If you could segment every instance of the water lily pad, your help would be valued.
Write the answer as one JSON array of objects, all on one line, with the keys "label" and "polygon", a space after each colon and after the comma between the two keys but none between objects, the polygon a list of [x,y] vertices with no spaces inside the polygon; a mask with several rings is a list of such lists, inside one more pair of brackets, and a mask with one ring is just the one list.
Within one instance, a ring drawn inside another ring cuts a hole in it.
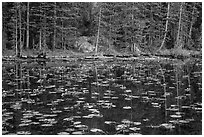
[{"label": "water lily pad", "polygon": [[29,126],[31,124],[27,123],[23,123],[19,124],[19,127]]},{"label": "water lily pad", "polygon": [[134,125],[141,125],[141,122],[133,122]]},{"label": "water lily pad", "polygon": [[76,125],[81,124],[81,121],[77,121],[72,124]]},{"label": "water lily pad", "polygon": [[104,99],[110,99],[112,97],[110,96],[103,96]]},{"label": "water lily pad", "polygon": [[163,127],[167,129],[172,129],[176,127],[172,124],[170,123],[164,123],[159,126]]},{"label": "water lily pad", "polygon": [[55,88],[57,86],[53,85],[48,85],[50,86],[45,86],[45,89]]},{"label": "water lily pad", "polygon": [[71,132],[75,130],[76,129],[72,128],[68,128],[64,131]]},{"label": "water lily pad", "polygon": [[30,135],[32,133],[29,131],[18,131],[17,134],[20,135]]},{"label": "water lily pad", "polygon": [[99,132],[104,133],[104,131],[100,129],[95,128],[91,128],[93,129],[90,129],[90,131],[96,133],[94,132]]},{"label": "water lily pad", "polygon": [[168,108],[165,110],[170,111],[178,111],[180,109],[176,108]]},{"label": "water lily pad", "polygon": [[119,99],[119,97],[111,97],[111,99],[115,99],[113,100]]},{"label": "water lily pad", "polygon": [[123,124],[119,124],[121,125],[117,125],[116,128],[117,131],[120,130],[127,128],[127,125]]},{"label": "water lily pad", "polygon": [[129,124],[134,123],[132,121],[125,119],[124,118],[121,122],[125,124]]},{"label": "water lily pad", "polygon": [[83,125],[79,124],[80,125],[75,125],[75,128],[79,128],[77,129],[82,130],[85,131],[83,130],[88,130],[88,126],[87,125]]},{"label": "water lily pad", "polygon": [[43,124],[40,126],[45,127],[50,127],[54,125],[52,124]]},{"label": "water lily pad", "polygon": [[99,113],[99,110],[91,108],[92,109],[87,109],[93,113]]},{"label": "water lily pad", "polygon": [[65,132],[60,132],[56,134],[60,135],[69,135],[71,133]]},{"label": "water lily pad", "polygon": [[93,116],[92,115],[88,115],[86,116],[82,116],[82,118],[93,118]]},{"label": "water lily pad", "polygon": [[183,116],[179,115],[170,115],[170,117],[175,118],[181,118]]},{"label": "water lily pad", "polygon": [[71,121],[75,118],[72,117],[68,117],[70,118],[65,118],[62,120],[67,121]]},{"label": "water lily pad", "polygon": [[185,120],[180,120],[178,122],[183,124],[187,124],[191,121]]},{"label": "water lily pad", "polygon": [[114,121],[105,121],[104,123],[109,125],[112,124],[116,124],[116,122]]},{"label": "water lily pad", "polygon": [[129,100],[128,101],[132,100],[132,98],[126,97],[125,100]]},{"label": "water lily pad", "polygon": [[123,109],[127,110],[131,109],[131,106],[124,106]]},{"label": "water lily pad", "polygon": [[128,135],[141,135],[143,134],[137,133],[131,133]]},{"label": "water lily pad", "polygon": [[71,133],[73,135],[81,135],[85,133],[82,131],[76,131]]},{"label": "water lily pad", "polygon": [[141,129],[137,127],[130,127],[129,129],[133,131],[137,131]]}]

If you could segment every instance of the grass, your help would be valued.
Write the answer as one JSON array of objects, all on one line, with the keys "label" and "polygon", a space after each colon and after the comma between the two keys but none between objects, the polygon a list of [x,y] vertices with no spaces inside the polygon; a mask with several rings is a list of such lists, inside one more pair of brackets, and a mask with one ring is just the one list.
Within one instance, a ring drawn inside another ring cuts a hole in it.
[{"label": "grass", "polygon": [[[96,56],[107,55],[115,55],[113,56],[120,55],[131,55],[135,54],[130,52],[124,51],[119,51],[113,48],[100,48],[101,50],[100,49],[96,55],[95,52],[86,53],[80,52],[78,51],[73,49],[69,50],[55,49],[54,51],[50,50],[47,50],[45,51],[48,58],[53,58],[51,57],[58,58],[79,58],[89,56],[98,55]],[[160,51],[159,55],[172,56],[175,58],[189,58],[192,56],[200,56],[202,55],[201,51],[197,51],[182,49],[167,49]],[[34,56],[40,55],[38,54],[43,52],[41,50],[41,52],[36,50],[22,50],[21,56]],[[2,56],[5,57],[15,57],[16,55],[15,50],[3,50],[2,52]]]},{"label": "grass", "polygon": [[191,50],[181,49],[183,48],[179,48],[177,49],[167,49],[160,51],[160,53],[158,54],[163,55],[167,55],[171,56],[169,55],[176,57],[180,56],[186,58],[188,58],[192,56],[193,55],[201,55],[202,53],[198,51]]}]

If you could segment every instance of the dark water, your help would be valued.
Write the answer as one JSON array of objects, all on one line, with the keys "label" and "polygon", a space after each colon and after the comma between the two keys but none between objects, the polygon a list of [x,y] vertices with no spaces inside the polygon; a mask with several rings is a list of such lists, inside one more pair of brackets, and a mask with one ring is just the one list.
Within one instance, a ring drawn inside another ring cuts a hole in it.
[{"label": "dark water", "polygon": [[134,62],[120,61],[94,61],[72,62],[22,63],[12,63],[4,62],[2,68],[2,106],[2,133],[5,134],[69,134],[106,134],[110,135],[115,134],[169,134],[202,134],[202,66],[201,61],[190,61],[185,63],[179,62],[167,62],[147,61],[142,60]]}]

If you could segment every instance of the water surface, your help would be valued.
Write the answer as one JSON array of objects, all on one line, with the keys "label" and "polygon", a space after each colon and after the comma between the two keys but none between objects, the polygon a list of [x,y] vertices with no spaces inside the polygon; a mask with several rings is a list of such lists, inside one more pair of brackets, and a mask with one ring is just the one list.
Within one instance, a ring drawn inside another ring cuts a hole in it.
[{"label": "water surface", "polygon": [[201,61],[195,60],[186,62],[176,61],[165,61],[161,62],[150,60],[138,60],[136,61],[89,61],[67,62],[43,62],[39,63],[35,62],[13,63],[3,62],[2,69],[2,106],[2,128],[2,134],[50,134],[54,135],[61,134],[106,134],[110,135],[117,134],[146,134],[150,135],[155,134],[201,134],[202,126],[202,66]]}]

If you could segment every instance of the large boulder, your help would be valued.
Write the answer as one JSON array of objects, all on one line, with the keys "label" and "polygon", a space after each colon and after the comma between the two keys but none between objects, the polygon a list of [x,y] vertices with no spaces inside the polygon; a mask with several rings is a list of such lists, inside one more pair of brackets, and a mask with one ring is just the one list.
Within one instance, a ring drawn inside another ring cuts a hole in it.
[{"label": "large boulder", "polygon": [[85,52],[93,52],[95,48],[93,45],[88,42],[85,42],[81,43],[81,44],[79,48],[80,51]]},{"label": "large boulder", "polygon": [[89,41],[90,38],[83,36],[79,38],[78,37],[78,41],[77,39],[74,45],[74,47],[78,49],[79,51],[86,52],[93,52],[95,48],[96,47],[92,45]]}]

